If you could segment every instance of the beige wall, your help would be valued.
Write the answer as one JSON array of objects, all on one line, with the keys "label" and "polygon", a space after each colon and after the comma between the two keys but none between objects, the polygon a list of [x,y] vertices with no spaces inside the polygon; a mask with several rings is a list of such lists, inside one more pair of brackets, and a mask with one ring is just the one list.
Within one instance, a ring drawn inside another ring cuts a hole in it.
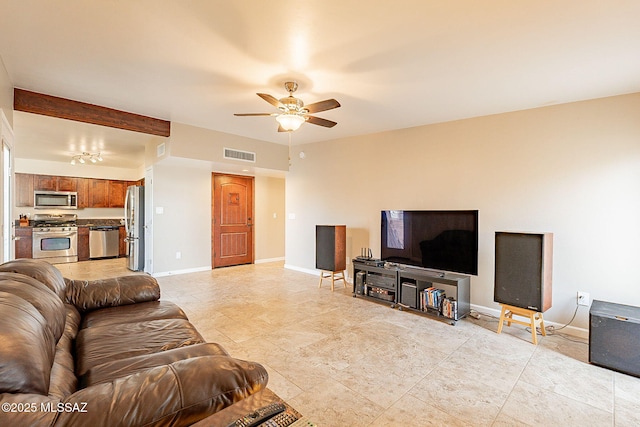
[{"label": "beige wall", "polygon": [[261,176],[256,176],[255,181],[255,256],[256,262],[278,260],[283,260],[285,251],[285,179],[281,178]]},{"label": "beige wall", "polygon": [[[153,165],[153,268],[154,274],[162,274],[211,268],[211,185],[212,171],[209,164],[204,162],[168,159]],[[284,259],[284,179],[262,176],[256,176],[255,181],[255,220],[254,224],[255,254],[255,261],[280,259]],[[164,212],[160,215],[154,210],[160,206]],[[181,252],[181,259],[176,259],[176,252]]]},{"label": "beige wall", "polygon": [[9,77],[1,57],[0,58],[0,108],[4,113],[10,125],[13,127],[13,84],[10,82]]},{"label": "beige wall", "polygon": [[[577,290],[589,292],[592,298],[640,306],[638,281],[640,266],[640,110],[640,93],[446,123],[305,145],[296,147],[286,187],[286,265],[293,268],[314,269],[314,225],[319,224],[347,224],[348,256],[356,256],[361,246],[370,246],[377,257],[380,253],[380,211],[384,209],[479,209],[479,275],[472,278],[471,303],[481,307],[499,308],[493,301],[494,231],[554,232],[553,308],[545,313],[545,320],[567,323],[574,313]],[[588,308],[580,307],[574,326],[588,328]],[[303,160],[297,155],[300,151],[306,152]]]},{"label": "beige wall", "polygon": [[[153,168],[153,272],[158,273],[207,268],[211,268],[210,245],[211,227],[210,214],[211,192],[211,171],[207,168],[195,166],[172,165],[165,162],[159,162]],[[176,252],[181,252],[181,258],[176,260]],[[158,213],[157,208],[162,208],[162,214]]]},{"label": "beige wall", "polygon": [[[283,171],[288,170],[288,146],[266,142],[188,125],[172,122],[171,127],[171,134],[168,145],[168,154],[172,157],[204,160],[238,167],[237,171],[247,168],[258,168]],[[223,159],[223,149],[228,148],[256,153],[256,163],[251,163],[234,160]]]}]

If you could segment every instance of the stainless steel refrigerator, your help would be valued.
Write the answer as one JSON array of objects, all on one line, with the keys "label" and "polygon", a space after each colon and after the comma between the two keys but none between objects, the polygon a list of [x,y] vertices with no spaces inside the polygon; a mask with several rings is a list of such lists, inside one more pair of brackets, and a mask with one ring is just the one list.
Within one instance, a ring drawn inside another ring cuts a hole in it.
[{"label": "stainless steel refrigerator", "polygon": [[127,253],[127,266],[130,270],[137,271],[143,271],[145,266],[144,245],[144,186],[128,186],[126,196],[124,210],[126,238],[125,239],[128,248]]}]

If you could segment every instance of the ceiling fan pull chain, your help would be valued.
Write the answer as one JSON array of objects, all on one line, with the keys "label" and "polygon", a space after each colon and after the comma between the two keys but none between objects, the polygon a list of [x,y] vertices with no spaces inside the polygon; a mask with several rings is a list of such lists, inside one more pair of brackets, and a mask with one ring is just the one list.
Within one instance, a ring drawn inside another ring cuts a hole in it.
[{"label": "ceiling fan pull chain", "polygon": [[292,132],[290,131],[286,133],[288,133],[289,149],[288,157],[289,165],[290,167],[291,165],[291,137]]}]

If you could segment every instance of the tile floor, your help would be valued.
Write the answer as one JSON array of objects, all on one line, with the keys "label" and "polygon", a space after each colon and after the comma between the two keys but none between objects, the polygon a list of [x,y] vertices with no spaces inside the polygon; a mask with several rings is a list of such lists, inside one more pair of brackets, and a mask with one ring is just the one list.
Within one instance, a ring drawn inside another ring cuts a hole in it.
[{"label": "tile floor", "polygon": [[[270,373],[269,387],[302,413],[321,426],[635,426],[640,425],[640,379],[588,364],[588,345],[584,340],[558,335],[539,337],[539,346],[531,345],[529,333],[519,326],[508,328],[500,335],[496,335],[497,321],[462,320],[455,326],[416,314],[396,310],[384,305],[352,297],[350,290],[339,287],[332,293],[328,284],[318,289],[318,277],[285,269],[280,262],[226,268],[203,272],[159,278],[163,298],[180,304],[206,340],[221,343],[233,356],[261,362]],[[68,277],[89,279],[127,273],[123,259],[62,265],[61,270]]]}]

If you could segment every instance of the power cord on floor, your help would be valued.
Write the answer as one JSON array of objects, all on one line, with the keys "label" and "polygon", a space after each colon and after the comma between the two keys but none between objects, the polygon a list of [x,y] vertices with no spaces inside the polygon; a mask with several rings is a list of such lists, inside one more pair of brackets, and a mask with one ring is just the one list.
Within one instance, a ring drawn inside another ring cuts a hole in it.
[{"label": "power cord on floor", "polygon": [[[567,327],[574,321],[577,314],[578,308],[580,307],[577,303],[572,317],[569,322],[562,326],[558,328],[552,325],[546,326],[544,331],[549,335],[556,335],[569,341],[584,344],[588,344],[581,340],[576,340],[572,338],[568,335],[563,333],[559,333],[557,332]],[[469,316],[477,320],[481,320],[488,321],[482,318],[489,318],[488,322],[489,321],[495,322],[499,322],[499,317],[495,316],[491,314],[479,312],[475,310],[471,310]],[[537,335],[543,335],[539,327],[536,330]],[[531,331],[531,327],[525,327],[526,331],[530,333]]]}]

